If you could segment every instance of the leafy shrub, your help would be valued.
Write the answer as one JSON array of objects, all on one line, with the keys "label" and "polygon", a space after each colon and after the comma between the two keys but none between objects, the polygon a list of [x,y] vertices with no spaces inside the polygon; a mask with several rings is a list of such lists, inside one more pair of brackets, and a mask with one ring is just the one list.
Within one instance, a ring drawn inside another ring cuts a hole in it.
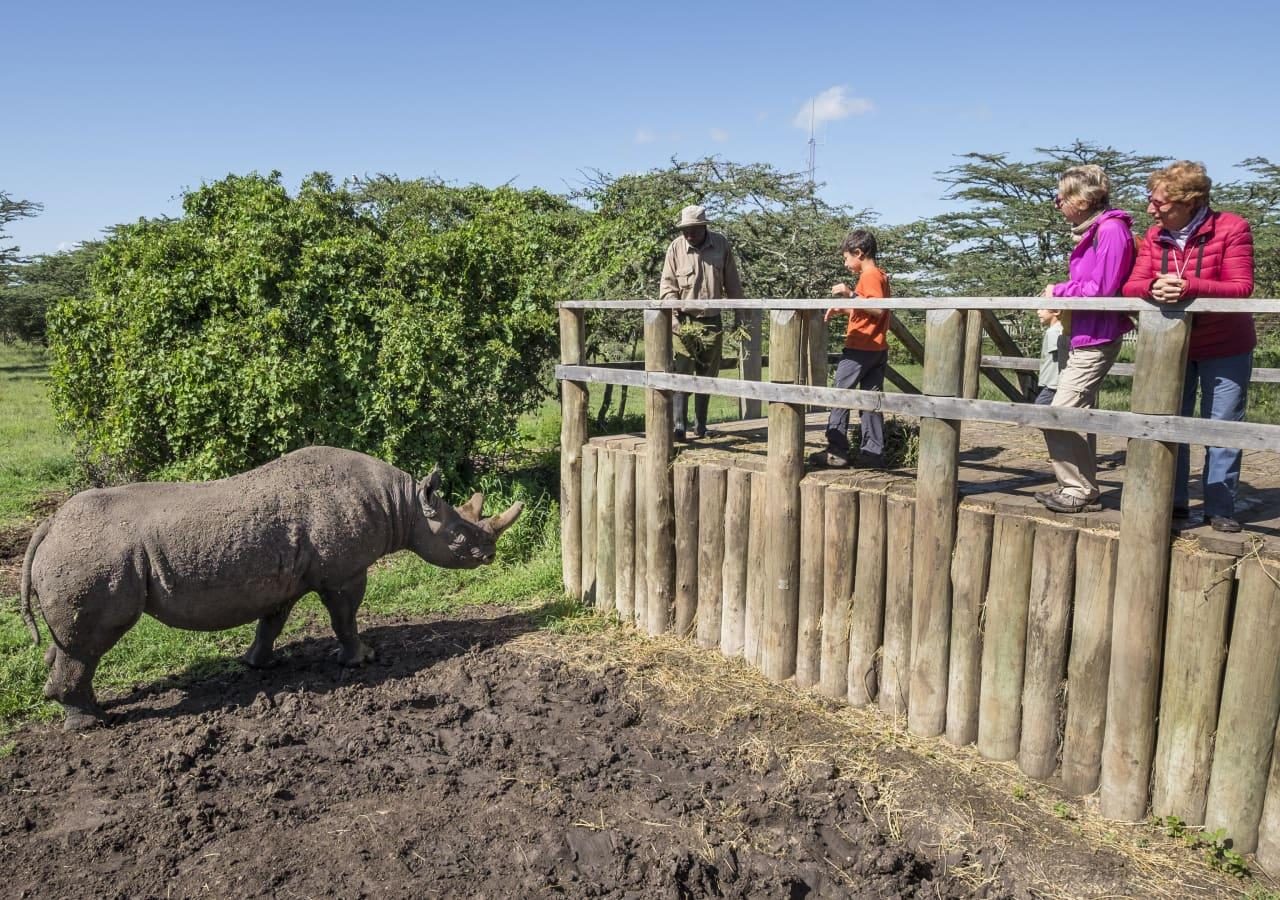
[{"label": "leafy shrub", "polygon": [[[362,450],[419,473],[436,464],[458,471],[480,447],[505,444],[514,436],[516,415],[541,397],[541,375],[557,343],[554,303],[562,287],[554,263],[575,233],[577,210],[542,191],[459,189],[432,182],[377,182],[336,187],[327,175],[312,175],[292,197],[275,174],[228,177],[184,195],[182,218],[125,225],[102,247],[90,296],[57,301],[48,314],[55,407],[90,467],[134,477],[216,477],[251,467],[302,445],[328,444]],[[445,218],[431,213],[438,206],[452,210]]]}]

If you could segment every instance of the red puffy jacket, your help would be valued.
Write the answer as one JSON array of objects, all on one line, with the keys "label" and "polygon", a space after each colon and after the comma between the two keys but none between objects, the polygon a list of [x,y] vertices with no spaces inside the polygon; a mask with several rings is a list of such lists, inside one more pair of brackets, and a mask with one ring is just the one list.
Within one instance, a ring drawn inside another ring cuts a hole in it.
[{"label": "red puffy jacket", "polygon": [[[1151,284],[1159,274],[1182,269],[1182,276],[1188,283],[1184,298],[1246,298],[1252,293],[1254,272],[1252,235],[1248,221],[1231,212],[1211,211],[1181,251],[1167,235],[1162,238],[1160,226],[1152,226],[1144,237],[1133,269],[1122,291],[1124,296],[1151,299]],[[1252,313],[1194,313],[1188,358],[1194,360],[1238,355],[1251,351],[1257,343]]]}]

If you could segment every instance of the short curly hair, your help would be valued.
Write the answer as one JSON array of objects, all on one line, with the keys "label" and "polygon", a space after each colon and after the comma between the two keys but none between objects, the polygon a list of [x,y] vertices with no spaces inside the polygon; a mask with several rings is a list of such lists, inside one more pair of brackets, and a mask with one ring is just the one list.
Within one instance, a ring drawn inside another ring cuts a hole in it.
[{"label": "short curly hair", "polygon": [[1101,209],[1109,204],[1110,194],[1110,181],[1104,170],[1096,164],[1086,164],[1068,168],[1059,177],[1058,192],[1064,201],[1077,204],[1089,211]]},{"label": "short curly hair", "polygon": [[1148,181],[1148,191],[1153,192],[1158,188],[1163,188],[1168,200],[1188,204],[1197,209],[1209,203],[1212,183],[1203,164],[1199,162],[1180,160],[1150,174]]},{"label": "short curly hair", "polygon": [[842,252],[861,251],[865,258],[876,259],[878,252],[877,240],[873,232],[865,229],[855,229],[849,233],[843,241],[840,248]]}]

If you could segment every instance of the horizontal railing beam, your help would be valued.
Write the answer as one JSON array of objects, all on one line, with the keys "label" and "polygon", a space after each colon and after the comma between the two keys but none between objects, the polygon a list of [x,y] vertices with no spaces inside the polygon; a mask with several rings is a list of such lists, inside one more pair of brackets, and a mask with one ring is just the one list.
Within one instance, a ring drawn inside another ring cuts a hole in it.
[{"label": "horizontal railing beam", "polygon": [[1201,298],[1174,304],[1160,304],[1141,299],[1117,297],[1086,298],[1082,297],[1029,298],[1025,297],[969,297],[858,299],[853,303],[846,297],[815,299],[667,300],[572,300],[559,303],[560,308],[628,310],[668,309],[692,312],[720,310],[768,310],[775,309],[820,310],[843,308],[905,310],[966,309],[999,310],[1034,310],[1048,307],[1052,309],[1135,312],[1164,309],[1174,312],[1202,311],[1280,314],[1280,299],[1227,299]]},{"label": "horizontal railing beam", "polygon": [[[982,367],[1026,371],[1039,371],[1040,361],[1034,358],[1024,357],[992,356],[982,356]],[[1252,370],[1251,383],[1280,383],[1280,369],[1272,368],[1256,368]],[[1115,363],[1108,372],[1108,376],[1133,377],[1135,370],[1134,363]]]},{"label": "horizontal railing beam", "polygon": [[1042,429],[1067,430],[1160,441],[1270,451],[1280,449],[1280,425],[1227,421],[1176,416],[1146,415],[1137,413],[914,395],[799,385],[771,384],[741,380],[563,365],[556,367],[556,379],[586,382],[606,383],[770,401],[876,411],[913,416],[1027,426]]}]

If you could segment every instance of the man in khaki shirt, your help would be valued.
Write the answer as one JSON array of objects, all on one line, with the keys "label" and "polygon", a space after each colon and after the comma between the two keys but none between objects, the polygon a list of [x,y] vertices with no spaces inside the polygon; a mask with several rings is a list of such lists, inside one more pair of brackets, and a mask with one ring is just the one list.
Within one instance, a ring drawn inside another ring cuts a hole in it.
[{"label": "man in khaki shirt", "polygon": [[[682,235],[671,242],[666,254],[660,284],[660,300],[740,299],[744,296],[733,252],[727,240],[722,234],[710,231],[705,209],[700,205],[684,207],[677,225]],[[673,360],[675,373],[715,377],[719,375],[723,340],[723,328],[720,310],[699,313],[678,312],[673,321]],[[687,394],[677,393],[674,398],[674,432],[677,440],[686,440]],[[696,394],[694,404],[696,433],[699,438],[707,436],[708,395]]]}]

